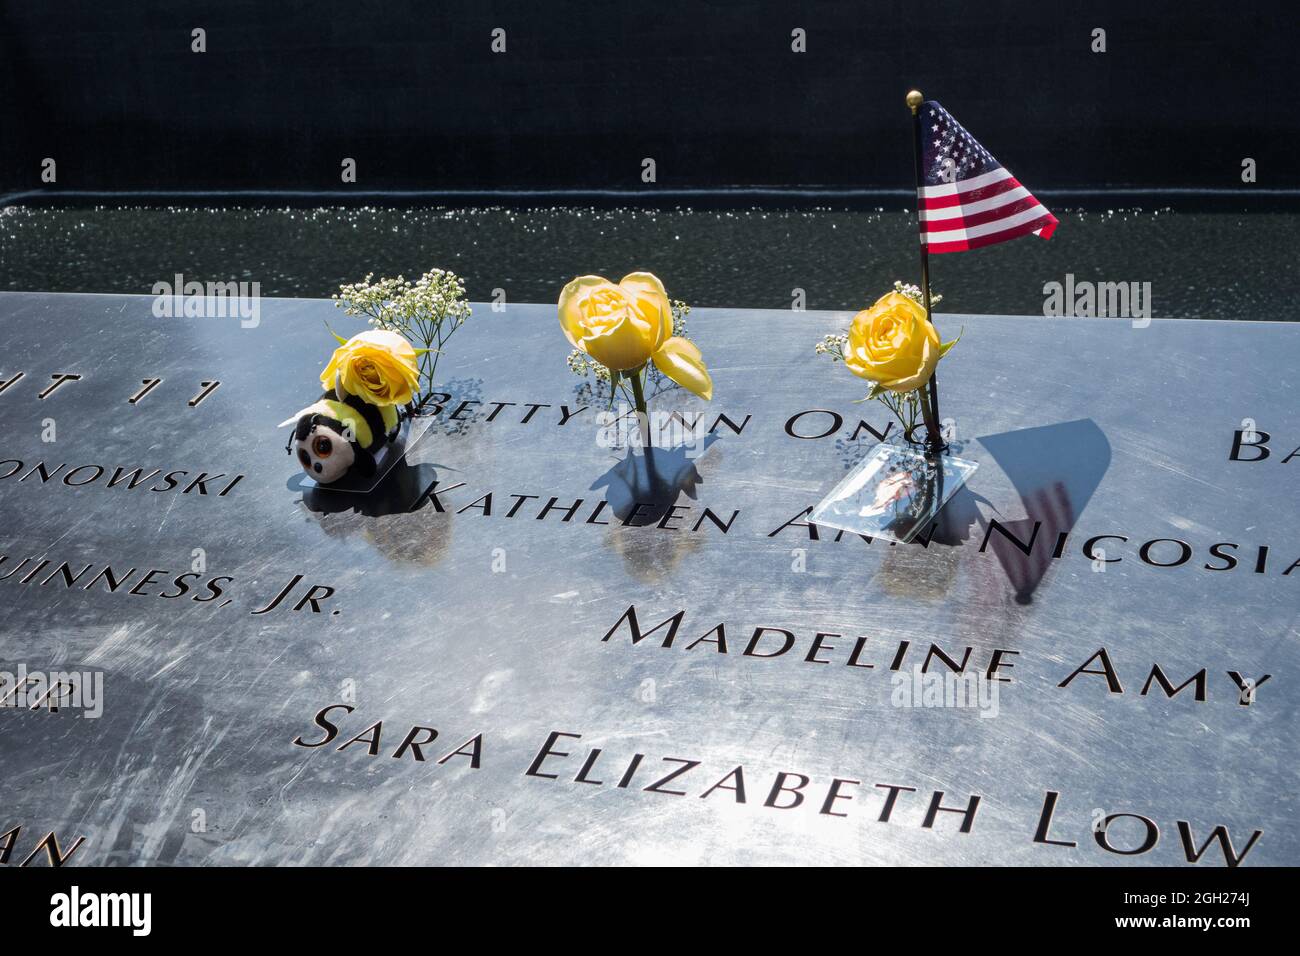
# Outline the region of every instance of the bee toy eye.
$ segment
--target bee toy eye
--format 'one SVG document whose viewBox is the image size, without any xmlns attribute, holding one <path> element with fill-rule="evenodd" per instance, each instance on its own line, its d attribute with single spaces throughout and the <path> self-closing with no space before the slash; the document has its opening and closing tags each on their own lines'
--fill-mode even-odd
<svg viewBox="0 0 1300 956">
<path fill-rule="evenodd" d="M 311 465 L 310 457 L 305 449 L 299 448 L 298 451 L 298 458 L 302 466 L 306 469 L 310 469 Z"/>
<path fill-rule="evenodd" d="M 313 439 L 312 446 L 313 451 L 318 458 L 327 458 L 332 454 L 333 448 L 330 438 L 325 436 L 318 436 Z"/>
</svg>

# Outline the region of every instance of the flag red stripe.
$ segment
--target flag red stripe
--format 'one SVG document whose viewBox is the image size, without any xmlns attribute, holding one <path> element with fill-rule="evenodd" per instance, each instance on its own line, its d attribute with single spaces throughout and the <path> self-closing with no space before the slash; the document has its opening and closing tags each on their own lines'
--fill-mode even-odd
<svg viewBox="0 0 1300 956">
<path fill-rule="evenodd" d="M 1046 239 L 1050 237 L 1059 221 L 1048 212 L 1043 216 L 1029 222 L 1002 231 L 990 233 L 972 238 L 935 243 L 926 243 L 928 252 L 939 253 L 962 251 L 994 244 L 1034 232 L 1041 229 L 1040 237 Z"/>
<path fill-rule="evenodd" d="M 936 196 L 926 196 L 925 187 L 922 187 L 920 199 L 923 209 L 941 209 L 989 198 L 1021 186 L 1016 177 L 1009 177 L 994 183 L 968 191 Z M 959 191 L 962 184 L 957 183 Z"/>
<path fill-rule="evenodd" d="M 921 223 L 922 232 L 939 232 L 970 227 L 996 221 L 1013 215 L 1038 205 L 1038 200 L 1031 196 L 1026 196 L 999 207 L 965 215 L 959 213 L 952 218 L 937 220 L 926 220 Z"/>
</svg>

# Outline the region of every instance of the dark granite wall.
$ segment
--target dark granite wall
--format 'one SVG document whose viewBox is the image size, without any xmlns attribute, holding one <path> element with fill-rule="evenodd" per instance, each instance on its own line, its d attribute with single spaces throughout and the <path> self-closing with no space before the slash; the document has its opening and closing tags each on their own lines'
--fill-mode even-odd
<svg viewBox="0 0 1300 956">
<path fill-rule="evenodd" d="M 371 2 L 335 3 L 235 0 L 186 3 L 84 1 L 5 3 L 0 3 L 0 82 L 5 110 L 0 149 L 0 190 L 40 189 L 41 160 L 56 158 L 59 190 L 186 189 L 641 188 L 642 159 L 655 159 L 659 189 L 732 185 L 909 187 L 911 143 L 903 95 L 912 84 L 939 99 L 1023 180 L 1040 188 L 1106 186 L 1240 188 L 1242 158 L 1258 160 L 1258 189 L 1300 186 L 1300 112 L 1294 102 L 1294 5 L 1280 2 L 1041 2 L 765 3 Z M 347 188 L 339 182 L 342 157 L 356 158 L 359 182 Z M 206 29 L 207 53 L 191 53 L 191 29 Z M 1090 52 L 1094 27 L 1106 29 L 1107 53 Z M 806 30 L 807 53 L 791 52 L 791 30 Z M 491 52 L 491 32 L 506 30 L 506 53 Z"/>
</svg>

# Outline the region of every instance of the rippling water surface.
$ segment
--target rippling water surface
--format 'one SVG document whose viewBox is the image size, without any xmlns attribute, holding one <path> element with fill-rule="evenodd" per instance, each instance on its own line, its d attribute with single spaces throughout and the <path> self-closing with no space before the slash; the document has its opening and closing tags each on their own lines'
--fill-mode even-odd
<svg viewBox="0 0 1300 956">
<path fill-rule="evenodd" d="M 898 207 L 873 211 L 538 208 L 341 208 L 9 207 L 0 214 L 0 289 L 150 294 L 154 283 L 182 273 L 188 281 L 260 281 L 263 296 L 328 297 L 340 283 L 359 280 L 367 273 L 414 276 L 437 265 L 464 276 L 471 299 L 484 302 L 501 288 L 509 301 L 553 302 L 564 282 L 578 274 L 595 273 L 614 278 L 644 268 L 663 277 L 671 295 L 697 306 L 789 308 L 798 288 L 809 309 L 860 309 L 898 280 L 918 281 L 914 217 Z M 1297 286 L 1300 213 L 1056 210 L 1062 224 L 1050 242 L 1028 237 L 985 249 L 933 257 L 932 280 L 945 312 L 1042 314 L 1045 283 L 1073 274 L 1077 280 L 1150 283 L 1152 310 L 1156 317 L 1291 320 Z"/>
</svg>

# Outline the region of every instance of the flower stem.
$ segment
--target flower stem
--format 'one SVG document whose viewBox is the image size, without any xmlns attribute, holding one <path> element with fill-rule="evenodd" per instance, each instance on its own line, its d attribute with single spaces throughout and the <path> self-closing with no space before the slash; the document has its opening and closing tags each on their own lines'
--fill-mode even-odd
<svg viewBox="0 0 1300 956">
<path fill-rule="evenodd" d="M 927 451 L 933 454 L 937 454 L 943 451 L 946 445 L 943 439 L 941 428 L 937 418 L 937 387 L 932 374 L 918 397 L 927 431 L 926 442 Z"/>
<path fill-rule="evenodd" d="M 649 446 L 648 412 L 643 390 L 642 379 L 645 365 L 625 376 L 630 380 L 637 414 L 638 425 L 642 438 L 643 445 Z"/>
</svg>

